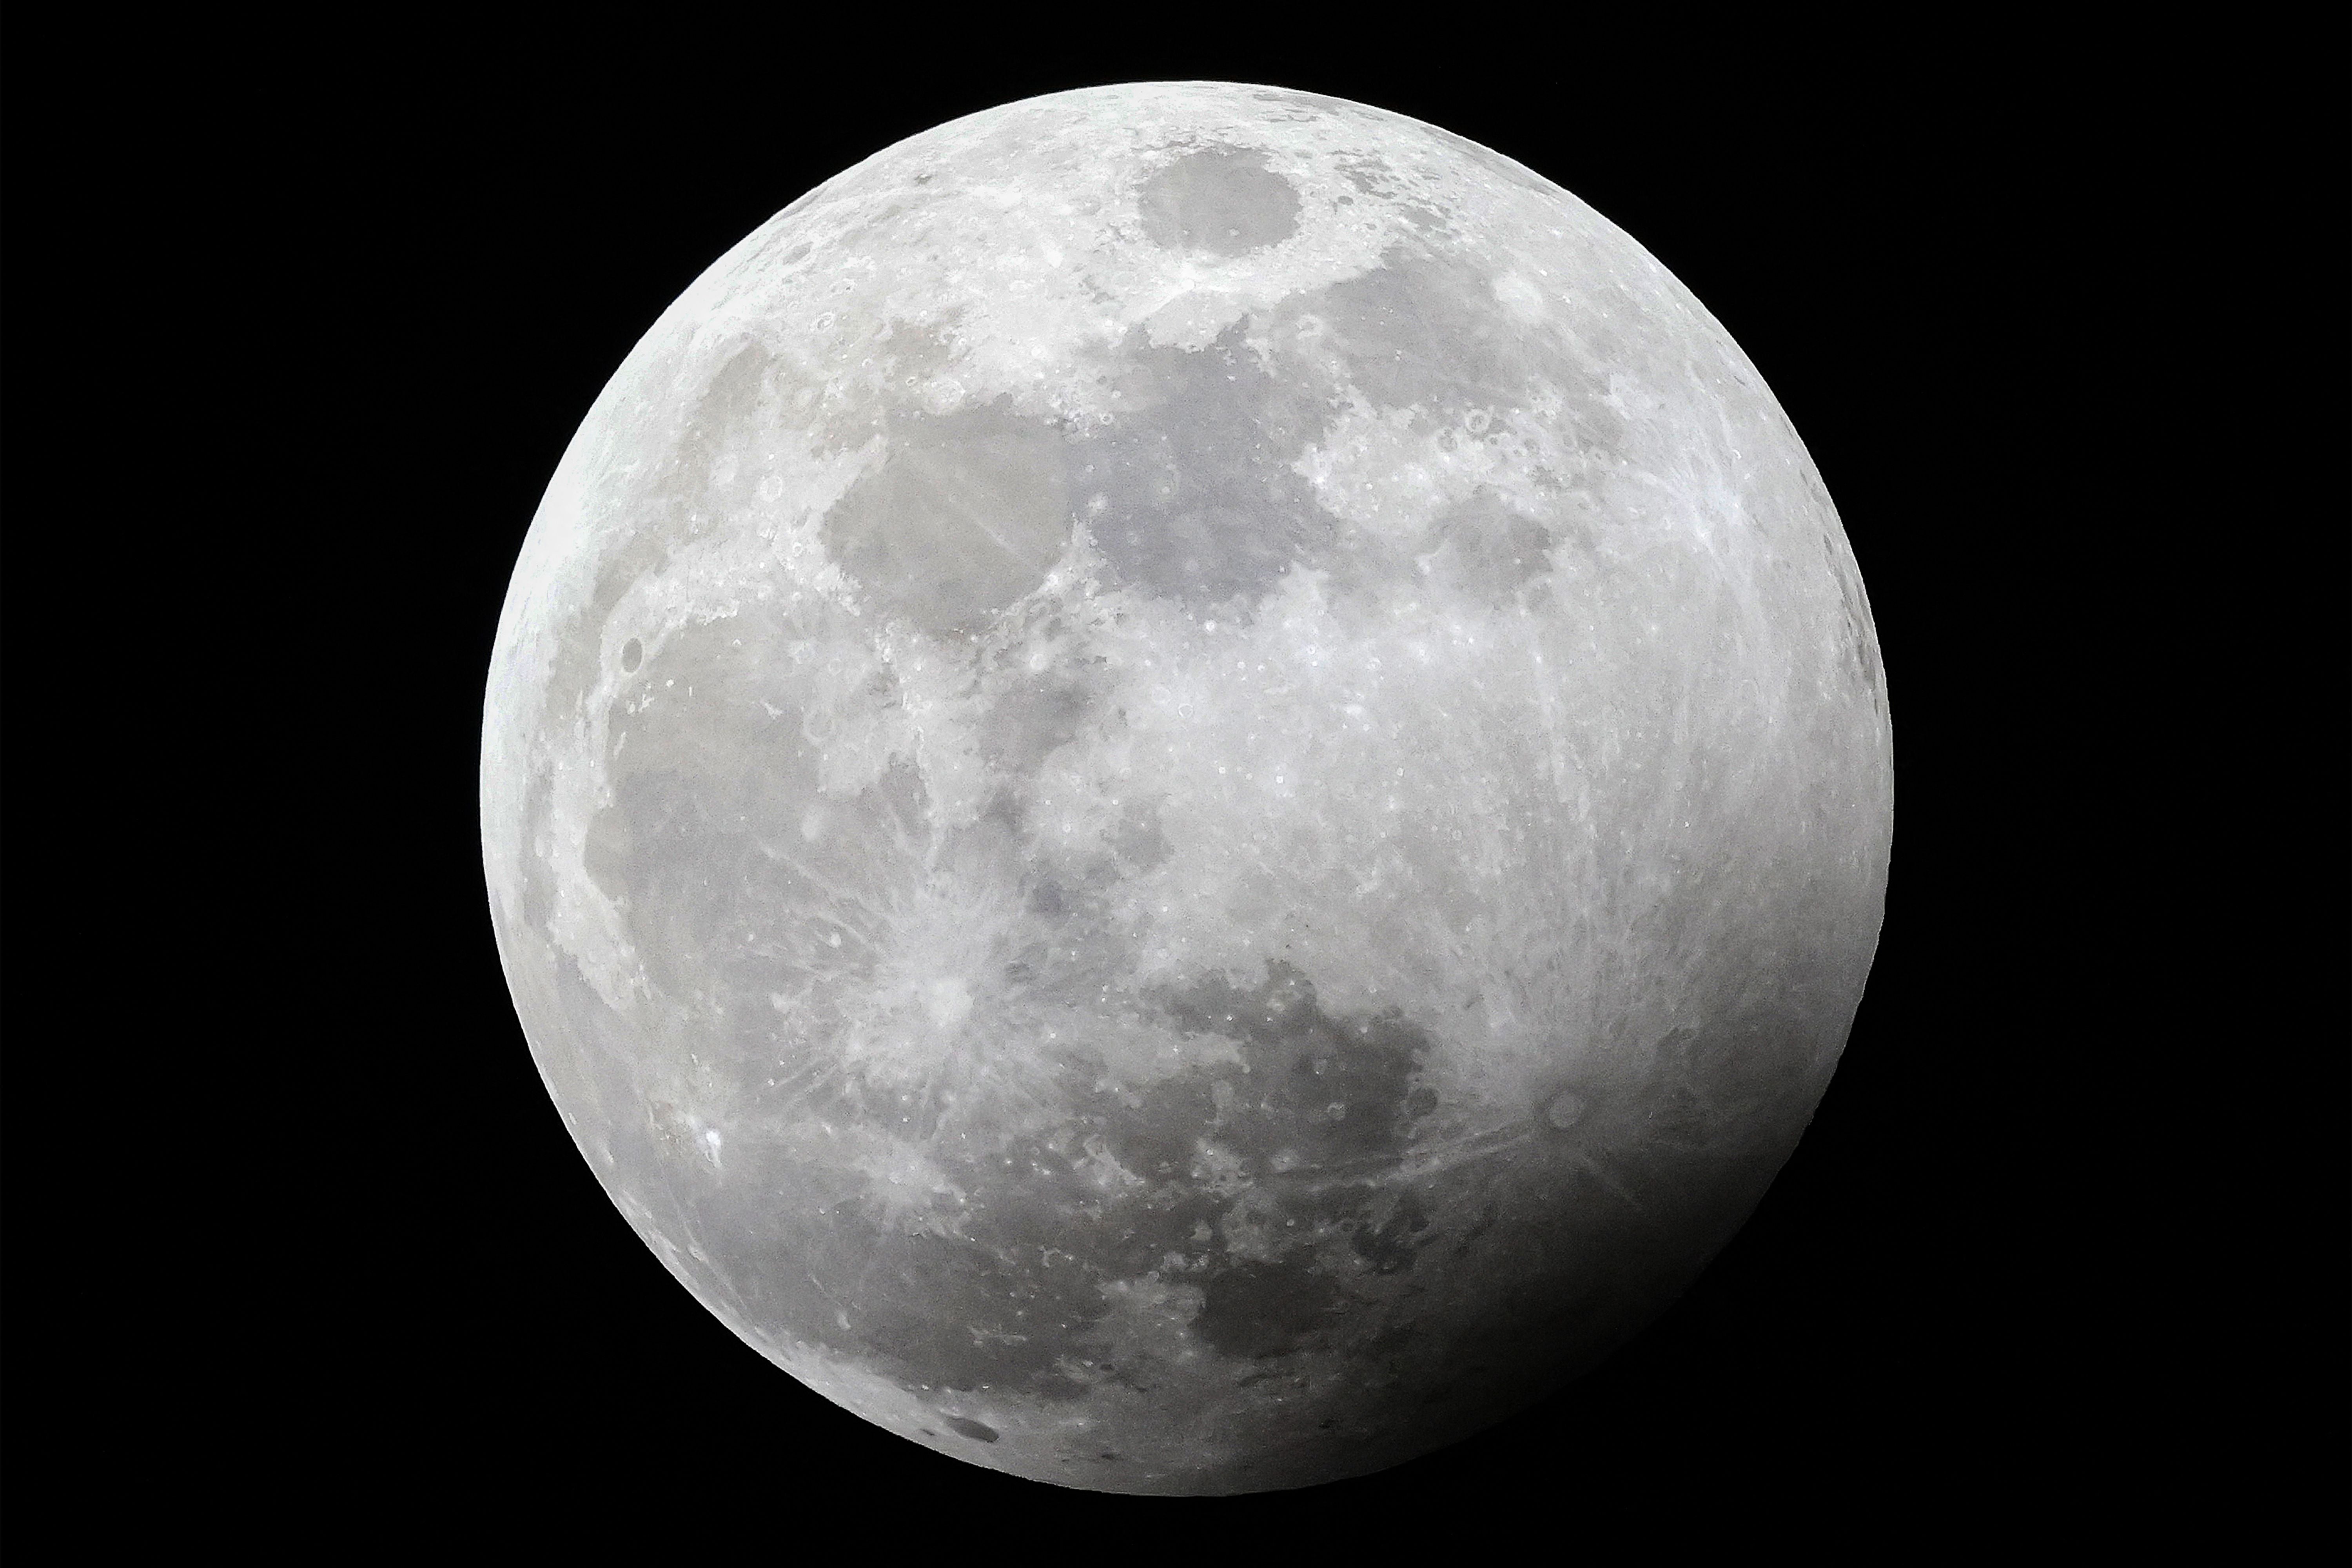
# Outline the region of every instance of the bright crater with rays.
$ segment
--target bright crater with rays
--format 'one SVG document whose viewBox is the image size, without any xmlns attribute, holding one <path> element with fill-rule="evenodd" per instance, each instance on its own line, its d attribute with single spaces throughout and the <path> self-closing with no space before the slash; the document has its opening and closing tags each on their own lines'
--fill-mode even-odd
<svg viewBox="0 0 2352 1568">
<path fill-rule="evenodd" d="M 1738 1227 L 1796 1143 L 1837 1062 L 1875 949 L 1892 826 L 1889 722 L 1873 629 L 1854 563 L 1818 473 L 1752 364 L 1683 287 L 1618 228 L 1524 166 L 1429 126 L 1363 106 L 1262 87 L 1164 83 L 1066 92 L 960 120 L 889 148 L 803 197 L 709 268 L 631 353 L 564 454 L 516 567 L 488 680 L 481 781 L 484 850 L 497 938 L 530 1047 L 576 1142 L 630 1222 L 704 1305 L 774 1363 L 859 1415 L 946 1452 L 1024 1476 L 1115 1491 L 1214 1492 L 1298 1485 L 1387 1466 L 1485 1426 L 1581 1371 L 1662 1309 Z"/>
</svg>

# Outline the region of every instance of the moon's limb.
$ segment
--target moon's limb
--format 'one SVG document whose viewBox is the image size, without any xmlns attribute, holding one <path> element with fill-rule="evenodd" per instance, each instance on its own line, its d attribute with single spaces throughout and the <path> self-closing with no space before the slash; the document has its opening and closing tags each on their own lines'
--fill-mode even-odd
<svg viewBox="0 0 2352 1568">
<path fill-rule="evenodd" d="M 1156 83 L 1060 94 L 960 120 L 883 152 L 801 199 L 718 261 L 639 342 L 566 451 L 518 562 L 489 675 L 481 784 L 486 870 L 501 953 L 530 1046 L 568 1127 L 630 1221 L 705 1304 L 776 1363 L 863 1415 L 975 1462 L 1067 1484 L 1139 1491 L 1252 1490 L 1374 1469 L 1484 1425 L 1592 1362 L 1679 1290 L 1745 1216 L 1794 1143 L 1835 1066 L 1875 947 L 1891 834 L 1891 751 L 1883 677 L 1860 577 L 1820 477 L 1751 363 L 1662 266 L 1577 199 L 1499 155 L 1398 115 L 1276 89 Z"/>
</svg>

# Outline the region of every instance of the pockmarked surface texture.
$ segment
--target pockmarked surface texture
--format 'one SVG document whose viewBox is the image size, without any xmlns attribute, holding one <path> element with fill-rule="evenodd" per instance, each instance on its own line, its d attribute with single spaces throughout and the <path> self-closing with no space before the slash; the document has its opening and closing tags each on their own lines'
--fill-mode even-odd
<svg viewBox="0 0 2352 1568">
<path fill-rule="evenodd" d="M 1589 1366 L 1668 1303 L 1744 1220 L 1799 1139 L 1841 1053 L 1875 949 L 1892 835 L 1889 717 L 1856 564 L 1818 474 L 1754 366 L 1664 268 L 1576 198 L 1507 158 L 1402 116 L 1282 89 L 1162 83 L 1059 93 L 960 120 L 887 149 L 803 197 L 713 265 L 643 338 L 577 433 L 528 535 L 500 624 L 486 707 L 480 801 L 490 906 L 511 992 L 550 1093 L 597 1176 L 646 1242 L 709 1309 L 778 1365 L 861 1416 L 950 1454 L 1045 1481 L 1132 1492 L 1223 1492 L 1305 1484 L 1384 1467 L 1491 1423 Z"/>
</svg>

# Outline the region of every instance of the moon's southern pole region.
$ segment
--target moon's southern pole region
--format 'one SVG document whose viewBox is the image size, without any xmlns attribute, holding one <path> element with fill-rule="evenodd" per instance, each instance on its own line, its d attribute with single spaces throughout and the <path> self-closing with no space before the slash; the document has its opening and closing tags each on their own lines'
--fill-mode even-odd
<svg viewBox="0 0 2352 1568">
<path fill-rule="evenodd" d="M 1687 290 L 1626 234 L 1527 167 L 1429 125 L 1353 103 L 1268 88 L 1184 82 L 1061 92 L 955 121 L 885 150 L 798 200 L 715 263 L 649 330 L 593 405 L 551 482 L 511 580 L 488 679 L 479 787 L 496 939 L 531 1051 L 576 1143 L 627 1219 L 697 1299 L 776 1364 L 863 1417 L 961 1458 L 1074 1487 L 1181 1494 L 1293 1486 L 1385 1467 L 1484 1426 L 1591 1365 L 1680 1291 L 1747 1215 L 1798 1140 L 1841 1053 L 1877 942 L 1891 840 L 1891 735 L 1874 635 L 1855 563 L 1819 474 L 1755 367 Z"/>
</svg>

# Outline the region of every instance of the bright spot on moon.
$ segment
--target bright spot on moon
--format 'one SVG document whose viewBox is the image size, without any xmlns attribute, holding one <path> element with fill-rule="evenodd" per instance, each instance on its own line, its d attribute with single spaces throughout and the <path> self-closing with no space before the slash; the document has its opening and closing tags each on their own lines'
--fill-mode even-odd
<svg viewBox="0 0 2352 1568">
<path fill-rule="evenodd" d="M 778 1365 L 865 1418 L 974 1463 L 1077 1487 L 1174 1494 L 1288 1487 L 1380 1468 L 1484 1426 L 1592 1364 L 1679 1292 L 1743 1220 L 1793 1147 L 1837 1063 L 1877 941 L 1893 821 L 1887 703 L 1866 598 L 1823 482 L 1752 363 L 1664 268 L 1576 198 L 1507 158 L 1396 114 L 1280 89 L 1192 82 L 1058 93 L 944 124 L 847 170 L 749 236 L 674 302 L 615 374 L 555 472 L 515 570 L 489 673 L 480 784 L 493 921 L 516 1005 L 550 1091 L 614 1201 L 695 1297 Z"/>
</svg>

